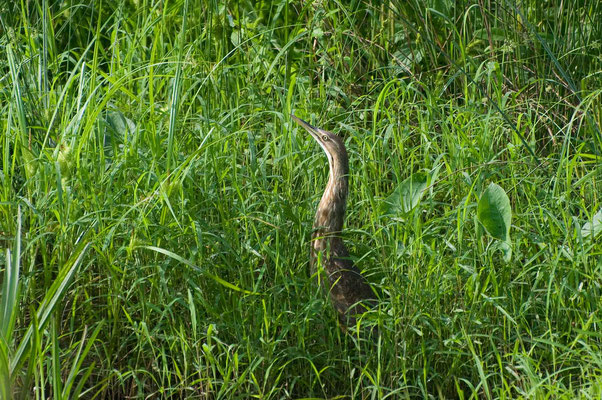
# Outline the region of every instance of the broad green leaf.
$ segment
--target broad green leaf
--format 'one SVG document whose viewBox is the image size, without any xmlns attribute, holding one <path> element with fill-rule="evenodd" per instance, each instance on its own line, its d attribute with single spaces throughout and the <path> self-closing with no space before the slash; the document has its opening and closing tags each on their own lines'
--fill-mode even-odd
<svg viewBox="0 0 602 400">
<path fill-rule="evenodd" d="M 428 175 L 424 173 L 415 173 L 403 181 L 385 201 L 384 208 L 384 212 L 387 214 L 391 214 L 408 213 L 417 206 L 421 199 L 428 184 Z"/>
<path fill-rule="evenodd" d="M 512 212 L 509 199 L 503 188 L 492 182 L 484 192 L 478 202 L 477 217 L 480 222 L 491 236 L 503 242 L 499 247 L 504 253 L 504 261 L 509 261 L 511 256 L 510 237 L 510 232 Z"/>
<path fill-rule="evenodd" d="M 495 183 L 491 183 L 484 192 L 479 200 L 477 214 L 479 222 L 483 225 L 489 234 L 495 238 L 502 241 L 509 241 L 510 237 L 511 211 L 509 198 L 501 187 Z"/>
<path fill-rule="evenodd" d="M 126 117 L 124 114 L 117 110 L 112 110 L 107 112 L 105 119 L 107 126 L 110 130 L 111 137 L 114 137 L 118 139 L 120 144 L 122 142 L 135 132 L 137 128 L 135 123 Z"/>
<path fill-rule="evenodd" d="M 602 207 L 593 217 L 590 222 L 585 223 L 581 229 L 582 237 L 586 238 L 590 236 L 596 237 L 602 234 Z"/>
<path fill-rule="evenodd" d="M 475 30 L 472 34 L 472 38 L 481 40 L 485 41 L 489 41 L 490 39 L 495 42 L 503 42 L 508 39 L 507 35 L 503 28 L 497 28 L 493 27 L 489 29 L 483 29 L 485 28 Z"/>
</svg>

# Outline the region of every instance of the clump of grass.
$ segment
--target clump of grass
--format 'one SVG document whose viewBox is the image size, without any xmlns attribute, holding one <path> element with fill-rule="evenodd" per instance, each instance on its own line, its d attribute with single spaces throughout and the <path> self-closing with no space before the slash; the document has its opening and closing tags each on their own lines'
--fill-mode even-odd
<svg viewBox="0 0 602 400">
<path fill-rule="evenodd" d="M 602 281 L 602 249 L 599 236 L 601 120 L 600 61 L 601 5 L 568 2 L 501 4 L 409 1 L 389 4 L 291 3 L 154 2 L 142 0 L 133 2 L 10 4 L 0 5 L 0 137 L 1 143 L 0 244 L 11 251 L 1 256 L 0 375 L 3 397 L 82 398 L 301 398 L 599 398 L 601 382 L 599 301 Z M 352 187 L 345 235 L 357 263 L 383 295 L 379 306 L 361 322 L 378 325 L 379 339 L 370 342 L 359 332 L 341 333 L 329 303 L 308 273 L 308 244 L 313 213 L 327 176 L 326 160 L 312 141 L 292 125 L 288 114 L 295 110 L 344 137 L 350 154 Z M 485 235 L 476 215 L 479 200 L 492 181 L 505 190 L 512 208 L 511 259 L 505 262 L 495 238 Z M 413 207 L 387 207 L 393 192 L 411 177 L 429 177 Z"/>
</svg>

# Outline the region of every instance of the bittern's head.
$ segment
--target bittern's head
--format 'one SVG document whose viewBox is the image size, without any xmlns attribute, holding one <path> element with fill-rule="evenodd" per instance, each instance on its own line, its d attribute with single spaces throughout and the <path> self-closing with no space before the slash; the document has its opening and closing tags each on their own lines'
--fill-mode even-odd
<svg viewBox="0 0 602 400">
<path fill-rule="evenodd" d="M 315 127 L 294 115 L 291 115 L 294 121 L 307 130 L 323 149 L 328 157 L 330 164 L 341 162 L 347 165 L 347 153 L 343 141 L 336 135 L 331 132 Z"/>
</svg>

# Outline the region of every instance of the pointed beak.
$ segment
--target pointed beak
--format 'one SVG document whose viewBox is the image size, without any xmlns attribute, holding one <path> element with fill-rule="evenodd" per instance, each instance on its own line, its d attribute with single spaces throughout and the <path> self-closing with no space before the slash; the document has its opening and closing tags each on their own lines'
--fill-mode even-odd
<svg viewBox="0 0 602 400">
<path fill-rule="evenodd" d="M 293 114 L 291 114 L 291 118 L 301 126 L 307 130 L 315 139 L 319 141 L 319 131 L 318 129 L 307 122 L 297 117 Z"/>
</svg>

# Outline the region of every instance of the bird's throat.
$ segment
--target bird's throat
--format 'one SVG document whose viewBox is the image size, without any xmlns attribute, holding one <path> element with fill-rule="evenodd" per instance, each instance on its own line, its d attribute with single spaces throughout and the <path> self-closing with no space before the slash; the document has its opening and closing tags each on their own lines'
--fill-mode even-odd
<svg viewBox="0 0 602 400">
<path fill-rule="evenodd" d="M 314 235 L 325 236 L 334 234 L 338 234 L 342 230 L 346 208 L 346 203 L 348 191 L 348 166 L 346 162 L 337 162 L 338 160 L 330 160 L 330 170 L 329 179 L 317 210 L 314 222 Z"/>
</svg>

